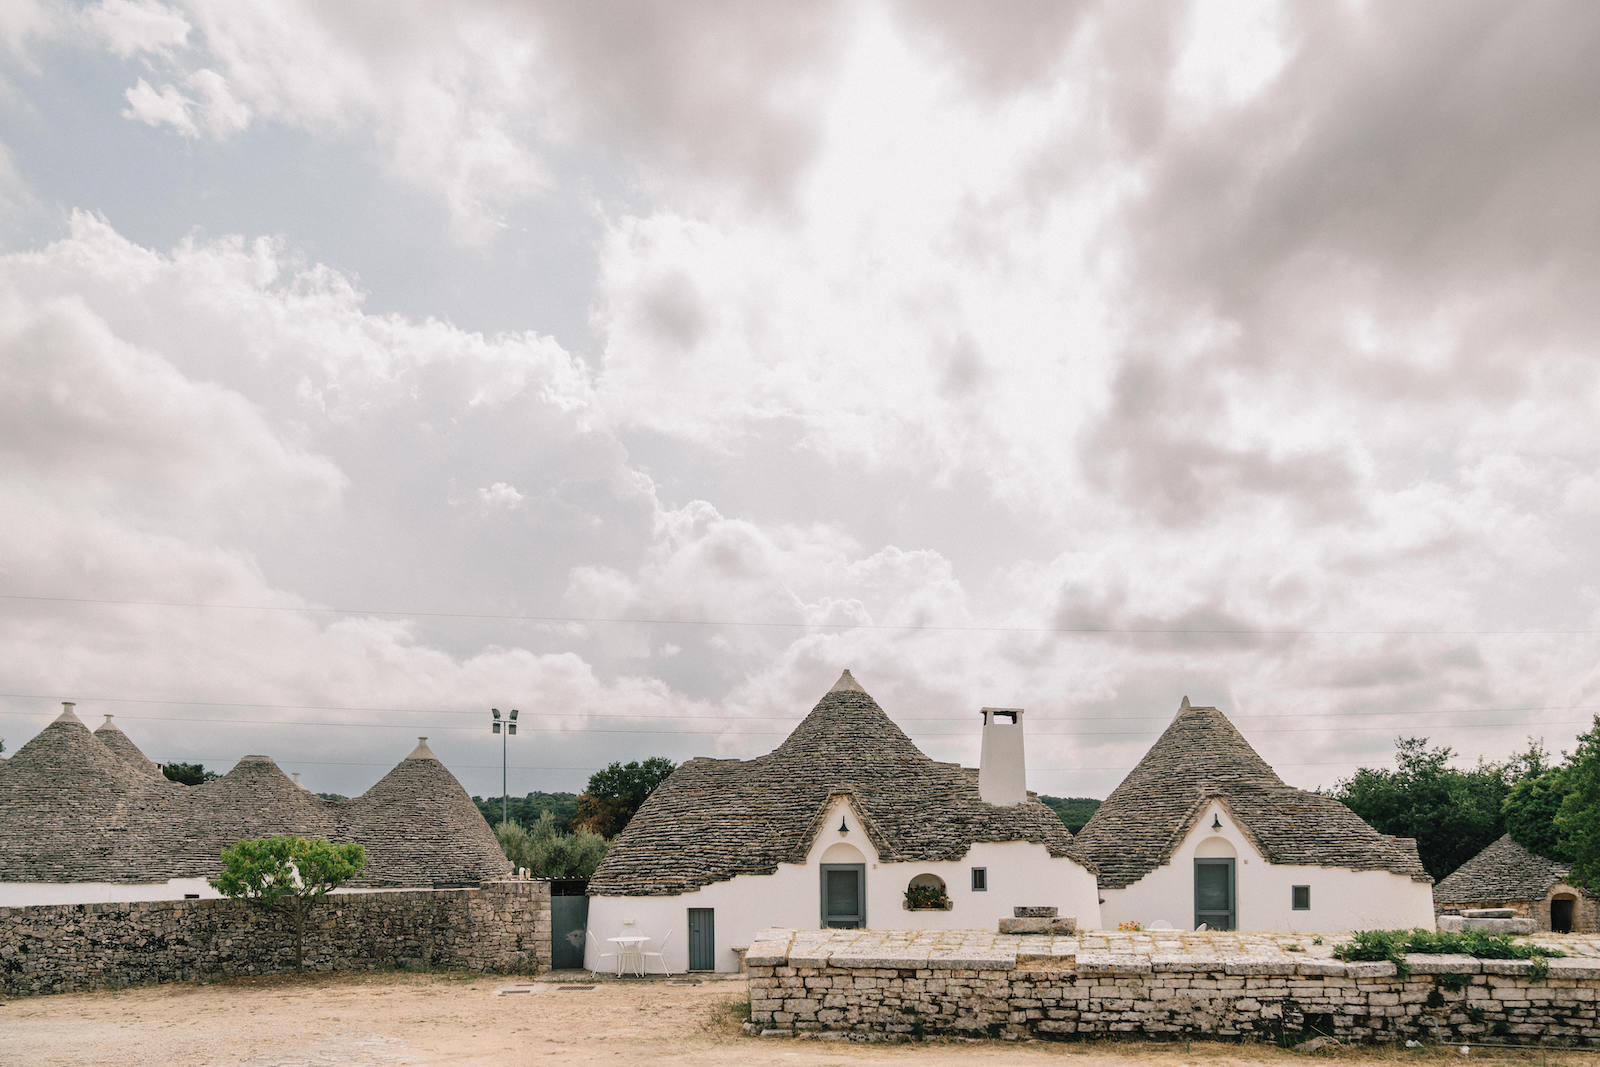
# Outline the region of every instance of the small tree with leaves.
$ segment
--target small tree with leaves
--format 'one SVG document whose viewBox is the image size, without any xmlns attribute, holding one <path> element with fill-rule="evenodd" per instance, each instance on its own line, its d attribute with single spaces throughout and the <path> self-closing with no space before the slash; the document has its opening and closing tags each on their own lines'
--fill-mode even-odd
<svg viewBox="0 0 1600 1067">
<path fill-rule="evenodd" d="M 281 835 L 262 839 L 242 840 L 221 852 L 223 871 L 210 884 L 228 898 L 245 900 L 266 910 L 277 911 L 287 916 L 293 938 L 297 971 L 303 969 L 304 935 L 307 911 L 323 896 L 358 874 L 367 861 L 364 847 L 357 843 L 331 843 L 321 837 L 310 840 L 292 835 Z"/>
<path fill-rule="evenodd" d="M 1565 783 L 1567 790 L 1555 819 L 1562 852 L 1571 859 L 1571 877 L 1576 884 L 1593 893 L 1600 892 L 1600 716 L 1597 715 L 1593 729 L 1579 736 L 1579 744 L 1569 763 Z"/>
</svg>

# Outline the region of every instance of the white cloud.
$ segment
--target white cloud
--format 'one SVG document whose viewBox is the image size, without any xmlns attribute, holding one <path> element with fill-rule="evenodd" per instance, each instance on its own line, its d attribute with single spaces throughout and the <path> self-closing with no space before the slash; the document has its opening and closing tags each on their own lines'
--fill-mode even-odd
<svg viewBox="0 0 1600 1067">
<path fill-rule="evenodd" d="M 128 107 L 122 112 L 123 116 L 153 126 L 169 125 L 177 132 L 190 137 L 196 136 L 199 131 L 190 114 L 193 103 L 171 84 L 164 84 L 159 91 L 141 77 L 135 85 L 124 92 Z"/>
<path fill-rule="evenodd" d="M 132 0 L 103 0 L 83 11 L 82 17 L 93 32 L 100 36 L 111 53 L 124 59 L 145 53 L 165 53 L 183 46 L 187 43 L 191 27 L 180 11 L 159 2 Z"/>
</svg>

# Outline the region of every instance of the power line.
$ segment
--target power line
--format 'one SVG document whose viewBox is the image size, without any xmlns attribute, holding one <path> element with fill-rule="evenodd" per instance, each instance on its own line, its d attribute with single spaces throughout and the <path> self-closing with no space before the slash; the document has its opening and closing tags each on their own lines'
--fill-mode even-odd
<svg viewBox="0 0 1600 1067">
<path fill-rule="evenodd" d="M 389 706 L 297 704 L 99 696 L 78 697 L 78 704 L 147 704 L 186 707 L 204 707 L 302 711 L 318 711 L 449 716 L 481 716 L 481 709 L 427 708 L 404 708 Z M 1553 711 L 1600 711 L 1600 705 L 1527 705 L 1519 706 L 1468 708 L 1328 711 L 1313 713 L 1319 719 L 1356 717 L 1488 714 L 1512 714 Z M 733 715 L 676 713 L 660 717 L 674 721 L 800 721 L 804 714 L 786 713 Z M 1117 721 L 1170 720 L 1175 712 L 1109 716 L 1098 714 L 1063 716 L 1045 712 L 1034 714 L 1048 722 L 1113 720 Z M 535 721 L 559 718 L 619 718 L 649 721 L 653 718 L 632 713 L 600 711 L 538 712 Z M 1230 719 L 1298 718 L 1307 712 L 1227 712 Z M 969 714 L 958 716 L 928 716 L 898 720 L 912 723 L 967 722 L 976 716 Z M 57 694 L 0 692 L 0 699 L 56 701 Z M 38 713 L 0 711 L 0 716 L 22 717 Z"/>
<path fill-rule="evenodd" d="M 365 608 L 298 606 L 119 599 L 0 593 L 0 600 L 106 606 L 175 608 L 303 614 L 345 615 L 525 622 L 547 624 L 622 625 L 762 628 L 766 629 L 908 631 L 966 633 L 1174 635 L 1274 637 L 1345 636 L 1581 636 L 1600 634 L 1598 629 L 1343 629 L 1220 627 L 1062 626 L 1021 627 L 1017 626 L 938 624 L 842 623 L 769 620 L 654 617 L 593 616 Z"/>
<path fill-rule="evenodd" d="M 450 731 L 477 731 L 477 727 L 418 722 L 399 723 L 272 719 L 213 718 L 130 714 L 123 717 L 129 721 L 148 721 L 204 723 L 216 726 L 327 727 L 333 728 Z M 576 738 L 588 734 L 664 735 L 781 736 L 787 731 L 779 729 L 743 730 L 736 729 L 617 727 L 586 726 L 578 730 L 550 731 L 554 734 Z M 1352 726 L 1344 725 L 1258 727 L 1249 731 L 1253 735 L 1304 733 L 1385 733 L 1401 728 L 1393 725 Z M 1588 725 L 1589 719 L 1480 723 L 1432 724 L 1426 728 L 1473 729 L 1494 729 Z M 1061 738 L 1150 736 L 1150 731 L 1143 728 L 1104 730 L 1060 730 L 1032 729 L 1028 735 Z M 955 738 L 973 736 L 969 731 L 919 731 L 915 735 L 927 738 Z M 0 716 L 19 718 L 26 713 L 0 711 Z"/>
</svg>

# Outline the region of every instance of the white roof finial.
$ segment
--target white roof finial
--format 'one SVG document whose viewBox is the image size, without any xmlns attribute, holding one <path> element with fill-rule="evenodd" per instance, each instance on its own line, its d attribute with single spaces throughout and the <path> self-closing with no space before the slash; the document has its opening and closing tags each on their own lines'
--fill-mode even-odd
<svg viewBox="0 0 1600 1067">
<path fill-rule="evenodd" d="M 828 692 L 866 692 L 854 678 L 851 672 L 848 668 L 843 671 L 839 679 Z"/>
</svg>

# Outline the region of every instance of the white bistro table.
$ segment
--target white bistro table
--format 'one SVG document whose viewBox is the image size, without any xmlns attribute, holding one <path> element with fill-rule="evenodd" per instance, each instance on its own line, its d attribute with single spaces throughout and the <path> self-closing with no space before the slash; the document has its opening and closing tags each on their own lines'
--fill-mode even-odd
<svg viewBox="0 0 1600 1067">
<path fill-rule="evenodd" d="M 617 960 L 617 977 L 621 976 L 625 970 L 631 969 L 636 976 L 644 977 L 644 967 L 643 948 L 650 938 L 640 935 L 626 935 L 608 938 L 611 942 L 618 945 Z"/>
</svg>

